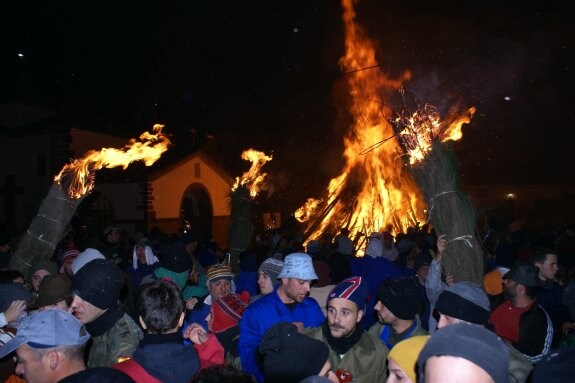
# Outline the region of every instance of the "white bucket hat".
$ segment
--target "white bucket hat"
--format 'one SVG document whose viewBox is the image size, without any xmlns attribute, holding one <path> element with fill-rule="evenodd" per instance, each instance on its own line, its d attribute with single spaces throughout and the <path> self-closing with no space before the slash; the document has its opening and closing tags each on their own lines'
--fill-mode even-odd
<svg viewBox="0 0 575 383">
<path fill-rule="evenodd" d="M 307 281 L 318 279 L 313 266 L 312 259 L 308 254 L 302 253 L 292 253 L 285 257 L 282 270 L 278 276 L 278 279 L 285 278 L 295 278 Z"/>
</svg>

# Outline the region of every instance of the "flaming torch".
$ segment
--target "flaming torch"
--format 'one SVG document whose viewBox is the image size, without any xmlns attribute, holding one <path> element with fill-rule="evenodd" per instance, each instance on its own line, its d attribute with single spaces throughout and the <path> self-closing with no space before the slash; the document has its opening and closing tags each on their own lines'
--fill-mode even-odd
<svg viewBox="0 0 575 383">
<path fill-rule="evenodd" d="M 261 190 L 266 189 L 266 173 L 260 173 L 261 169 L 267 162 L 272 160 L 272 156 L 269 156 L 262 152 L 252 149 L 248 149 L 242 153 L 241 158 L 252 163 L 251 168 L 240 177 L 236 177 L 236 181 L 231 190 L 231 220 L 229 236 L 230 240 L 230 251 L 232 258 L 232 267 L 236 268 L 239 254 L 246 250 L 251 241 L 253 235 L 252 212 L 252 199 L 256 197 Z"/>
<path fill-rule="evenodd" d="M 411 73 L 406 71 L 394 80 L 383 72 L 376 59 L 376 44 L 367 35 L 365 30 L 355 21 L 354 0 L 342 0 L 345 35 L 345 54 L 340 60 L 340 65 L 344 71 L 350 104 L 349 109 L 352 119 L 352 123 L 344 140 L 345 151 L 343 155 L 345 164 L 341 174 L 331 180 L 328 186 L 326 196 L 318 203 L 309 201 L 297 211 L 296 215 L 301 222 L 306 222 L 305 235 L 307 239 L 316 239 L 325 231 L 333 232 L 346 227 L 354 240 L 358 256 L 363 255 L 362 248 L 368 235 L 372 232 L 390 228 L 395 233 L 404 231 L 409 227 L 425 220 L 424 212 L 426 204 L 419 188 L 409 172 L 397 155 L 399 148 L 397 141 L 393 139 L 394 133 L 392 126 L 384 116 L 392 115 L 391 109 L 381 102 L 381 94 L 399 89 L 402 83 L 411 78 Z"/>
<path fill-rule="evenodd" d="M 475 234 L 475 213 L 470 201 L 458 188 L 457 167 L 453 156 L 445 147 L 445 142 L 459 140 L 462 136 L 462 124 L 470 122 L 476 109 L 472 107 L 463 112 L 453 107 L 443 121 L 434 107 L 428 105 L 411 114 L 401 114 L 391 121 L 397 131 L 397 135 L 410 167 L 428 202 L 428 220 L 435 228 L 437 233 L 445 234 L 448 245 L 446 253 L 442 262 L 446 272 L 454 276 L 455 280 L 467 280 L 480 283 L 483 275 L 483 253 Z"/>
<path fill-rule="evenodd" d="M 64 166 L 60 172 L 55 178 L 47 196 L 43 201 L 36 216 L 32 221 L 30 226 L 19 242 L 15 252 L 12 257 L 10 267 L 21 271 L 25 276 L 35 261 L 49 259 L 52 255 L 58 243 L 62 238 L 74 213 L 82 201 L 91 191 L 95 185 L 95 172 L 103 168 L 112 168 L 122 166 L 125 170 L 133 161 L 143 161 L 146 166 L 152 166 L 168 148 L 171 142 L 167 136 L 162 133 L 163 125 L 156 124 L 153 128 L 153 133 L 145 132 L 137 139 L 132 139 L 123 149 L 104 148 L 99 151 L 88 151 L 83 158 L 73 160 Z"/>
</svg>

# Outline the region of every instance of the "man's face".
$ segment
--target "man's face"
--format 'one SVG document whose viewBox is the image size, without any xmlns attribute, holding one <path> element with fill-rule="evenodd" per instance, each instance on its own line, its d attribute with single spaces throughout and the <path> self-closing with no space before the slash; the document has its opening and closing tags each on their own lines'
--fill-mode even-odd
<svg viewBox="0 0 575 383">
<path fill-rule="evenodd" d="M 350 335 L 355 329 L 358 322 L 363 318 L 363 310 L 358 310 L 357 305 L 353 302 L 347 299 L 341 298 L 334 298 L 328 301 L 327 310 L 328 325 L 330 330 L 331 335 L 335 338 L 344 338 Z"/>
<path fill-rule="evenodd" d="M 99 308 L 84 300 L 78 295 L 74 294 L 73 300 L 70 306 L 71 313 L 83 324 L 91 323 L 92 322 L 99 317 L 106 311 Z"/>
<path fill-rule="evenodd" d="M 197 247 L 197 242 L 193 241 L 195 242 L 192 242 L 185 244 L 185 248 L 186 252 L 190 255 L 194 254 L 195 251 Z"/>
<path fill-rule="evenodd" d="M 546 279 L 554 280 L 557 272 L 559 270 L 557 262 L 557 255 L 553 254 L 547 254 L 545 259 L 543 263 L 538 262 L 534 264 L 539 270 L 539 275 L 541 279 Z"/>
<path fill-rule="evenodd" d="M 50 275 L 50 272 L 49 272 L 45 270 L 37 270 L 32 276 L 31 280 L 33 289 L 34 291 L 38 292 L 40 284 L 45 276 Z"/>
<path fill-rule="evenodd" d="M 72 278 L 74 274 L 73 273 L 71 266 L 76 257 L 70 256 L 63 261 L 63 268 L 64 272 L 68 277 Z"/>
<path fill-rule="evenodd" d="M 107 236 L 107 241 L 112 244 L 116 244 L 120 242 L 120 232 L 116 230 L 112 230 Z"/>
<path fill-rule="evenodd" d="M 513 302 L 516 299 L 517 295 L 517 288 L 518 284 L 514 281 L 510 279 L 505 279 L 504 282 L 504 295 L 506 299 Z"/>
<path fill-rule="evenodd" d="M 31 383 L 42 383 L 47 381 L 49 370 L 49 366 L 48 362 L 45 358 L 46 354 L 42 354 L 25 344 L 16 349 L 17 361 L 15 372 L 19 375 L 22 375 L 26 382 Z"/>
<path fill-rule="evenodd" d="M 283 278 L 282 281 L 284 288 L 285 295 L 291 300 L 299 303 L 303 302 L 309 293 L 310 289 L 310 281 L 303 280 L 295 278 Z"/>
<path fill-rule="evenodd" d="M 212 298 L 212 303 L 230 293 L 231 289 L 231 281 L 227 279 L 221 279 L 216 281 L 208 283 L 208 289 L 210 294 Z"/>
<path fill-rule="evenodd" d="M 428 275 L 429 270 L 429 266 L 426 265 L 421 267 L 417 270 L 416 274 L 418 277 L 420 281 L 425 281 Z"/>
<path fill-rule="evenodd" d="M 141 264 L 145 264 L 147 263 L 146 256 L 146 250 L 144 246 L 136 246 L 135 249 L 136 255 L 138 260 Z"/>
<path fill-rule="evenodd" d="M 272 292 L 274 289 L 271 279 L 266 273 L 262 272 L 258 272 L 258 284 L 260 291 L 261 295 L 266 295 Z"/>
<path fill-rule="evenodd" d="M 437 325 L 437 329 L 440 329 L 449 325 L 451 325 L 465 322 L 460 319 L 452 317 L 451 316 L 439 313 L 440 317 L 438 322 Z"/>
<path fill-rule="evenodd" d="M 490 375 L 484 370 L 475 364 L 463 358 L 450 356 L 433 356 L 428 359 L 425 364 L 424 375 L 424 383 L 455 383 L 459 382 L 474 383 L 495 383 Z"/>
<path fill-rule="evenodd" d="M 387 324 L 391 324 L 397 320 L 397 318 L 382 302 L 378 300 L 374 308 L 377 314 L 378 318 L 381 323 Z"/>
</svg>

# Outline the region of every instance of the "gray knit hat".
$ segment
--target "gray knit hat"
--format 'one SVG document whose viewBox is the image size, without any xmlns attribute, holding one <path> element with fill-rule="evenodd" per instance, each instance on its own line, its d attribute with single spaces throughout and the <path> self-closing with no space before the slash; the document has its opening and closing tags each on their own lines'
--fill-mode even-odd
<svg viewBox="0 0 575 383">
<path fill-rule="evenodd" d="M 418 358 L 417 363 L 419 371 L 419 382 L 424 382 L 425 365 L 428 359 L 435 356 L 449 356 L 463 358 L 476 365 L 489 374 L 495 383 L 508 383 L 509 353 L 507 347 L 497 335 L 481 326 L 464 323 L 459 323 L 447 326 L 435 332 L 430 338 L 421 352 Z"/>
<path fill-rule="evenodd" d="M 476 283 L 465 281 L 460 281 L 448 287 L 440 294 L 437 302 L 435 308 L 439 313 L 468 322 L 483 325 L 487 322 L 490 312 L 490 305 L 488 297 L 481 287 Z"/>
<path fill-rule="evenodd" d="M 273 285 L 275 286 L 279 283 L 278 281 L 278 277 L 283 267 L 283 261 L 272 258 L 268 258 L 259 266 L 258 272 L 264 273 L 269 276 L 271 280 Z"/>
</svg>

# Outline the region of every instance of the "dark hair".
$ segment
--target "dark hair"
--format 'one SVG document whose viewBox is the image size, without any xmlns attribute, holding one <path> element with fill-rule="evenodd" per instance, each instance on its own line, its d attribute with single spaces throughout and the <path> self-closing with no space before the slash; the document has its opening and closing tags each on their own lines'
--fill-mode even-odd
<svg viewBox="0 0 575 383">
<path fill-rule="evenodd" d="M 557 253 L 553 250 L 548 248 L 542 247 L 536 247 L 533 251 L 532 255 L 529 257 L 529 261 L 533 264 L 538 263 L 544 263 L 548 254 L 555 254 Z"/>
<path fill-rule="evenodd" d="M 8 270 L 0 270 L 0 283 L 8 283 L 12 282 L 18 278 L 23 278 L 21 279 L 26 280 L 24 276 L 20 271 L 11 269 L 6 269 Z"/>
<path fill-rule="evenodd" d="M 253 377 L 247 373 L 231 365 L 214 365 L 201 370 L 197 376 L 192 381 L 192 383 L 256 383 Z"/>
<path fill-rule="evenodd" d="M 170 281 L 164 280 L 157 280 L 143 285 L 139 291 L 137 299 L 137 312 L 147 327 L 148 333 L 163 334 L 176 328 L 181 315 L 184 310 L 184 301 L 181 292 L 176 284 Z"/>
</svg>

